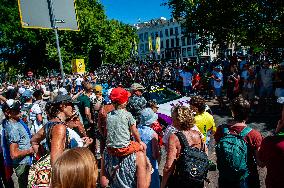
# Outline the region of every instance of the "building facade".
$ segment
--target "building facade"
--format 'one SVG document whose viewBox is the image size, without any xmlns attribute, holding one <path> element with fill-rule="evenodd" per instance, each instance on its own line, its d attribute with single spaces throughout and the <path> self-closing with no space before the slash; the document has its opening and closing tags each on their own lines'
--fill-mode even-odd
<svg viewBox="0 0 284 188">
<path fill-rule="evenodd" d="M 197 42 L 198 36 L 192 33 L 188 35 L 186 35 L 183 28 L 180 23 L 173 19 L 167 20 L 162 17 L 158 19 L 154 19 L 149 22 L 139 23 L 135 25 L 139 39 L 138 48 L 138 56 L 140 60 L 150 59 L 163 60 L 177 60 L 186 61 L 189 59 L 205 58 L 209 60 L 216 58 L 217 50 L 212 48 L 212 43 L 208 44 L 208 47 L 206 51 L 198 54 L 198 48 L 199 46 Z"/>
</svg>

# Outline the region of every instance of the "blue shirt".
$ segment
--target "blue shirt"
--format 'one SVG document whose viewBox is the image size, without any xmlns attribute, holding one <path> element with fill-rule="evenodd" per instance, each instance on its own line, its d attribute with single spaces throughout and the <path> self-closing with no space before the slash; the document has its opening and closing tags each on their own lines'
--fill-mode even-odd
<svg viewBox="0 0 284 188">
<path fill-rule="evenodd" d="M 13 143 L 14 143 L 18 144 L 19 150 L 26 150 L 30 148 L 31 147 L 30 140 L 30 136 L 24 126 L 19 122 L 13 122 L 5 120 L 7 121 L 3 122 L 3 126 L 5 134 L 5 136 L 8 146 L 6 147 L 8 147 Z M 31 156 L 24 156 L 26 157 L 21 157 L 13 160 L 13 165 L 26 164 L 31 165 Z"/>
</svg>

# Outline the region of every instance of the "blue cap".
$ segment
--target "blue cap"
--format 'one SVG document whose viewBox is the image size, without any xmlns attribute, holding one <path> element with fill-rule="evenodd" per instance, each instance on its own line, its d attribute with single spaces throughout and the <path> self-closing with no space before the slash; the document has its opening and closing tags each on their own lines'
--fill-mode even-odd
<svg viewBox="0 0 284 188">
<path fill-rule="evenodd" d="M 23 97 L 27 98 L 31 98 L 33 93 L 32 92 L 31 90 L 27 89 L 27 91 L 26 89 L 22 95 Z"/>
</svg>

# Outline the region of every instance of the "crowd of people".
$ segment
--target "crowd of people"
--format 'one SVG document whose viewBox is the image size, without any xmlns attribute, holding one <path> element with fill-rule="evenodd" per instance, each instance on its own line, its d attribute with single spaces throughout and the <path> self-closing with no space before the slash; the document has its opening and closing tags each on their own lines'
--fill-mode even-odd
<svg viewBox="0 0 284 188">
<path fill-rule="evenodd" d="M 282 187 L 284 183 L 283 171 L 284 143 L 284 63 L 280 63 L 271 68 L 270 61 L 265 61 L 255 64 L 243 58 L 239 60 L 220 60 L 210 63 L 202 62 L 198 64 L 190 61 L 184 64 L 176 63 L 138 63 L 121 66 L 100 67 L 95 72 L 83 75 L 67 75 L 64 81 L 59 77 L 53 76 L 37 79 L 29 78 L 12 83 L 3 82 L 1 86 L 1 155 L 1 180 L 0 187 L 53 187 L 57 188 L 86 187 L 149 187 L 153 188 L 180 187 L 204 187 L 208 170 L 214 168 L 214 163 L 208 160 L 208 133 L 212 134 L 216 143 L 217 166 L 219 173 L 219 187 L 260 187 L 259 177 L 257 167 L 267 167 L 266 187 Z M 278 98 L 278 102 L 283 106 L 282 114 L 275 131 L 275 135 L 264 138 L 258 131 L 248 127 L 246 123 L 252 110 L 256 97 L 265 102 Z M 158 113 L 159 105 L 154 101 L 147 101 L 143 96 L 143 92 L 149 90 L 151 85 L 164 85 L 183 95 L 192 96 L 188 104 L 179 104 L 172 107 L 171 112 L 172 124 L 165 127 L 159 123 Z M 233 119 L 223 125 L 216 125 L 212 114 L 206 111 L 206 99 L 216 97 L 221 109 L 226 106 L 224 99 L 228 100 Z M 158 168 L 161 162 L 161 151 L 164 147 L 166 151 L 166 161 L 161 179 Z M 260 108 L 257 113 L 262 113 Z"/>
</svg>

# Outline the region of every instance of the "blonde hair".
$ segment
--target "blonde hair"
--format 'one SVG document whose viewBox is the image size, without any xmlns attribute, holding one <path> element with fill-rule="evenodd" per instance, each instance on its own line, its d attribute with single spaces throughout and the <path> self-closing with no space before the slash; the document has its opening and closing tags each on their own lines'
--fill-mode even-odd
<svg viewBox="0 0 284 188">
<path fill-rule="evenodd" d="M 172 118 L 176 120 L 177 120 L 178 128 L 180 128 L 182 130 L 188 130 L 194 126 L 195 122 L 193 111 L 189 108 L 185 106 L 183 106 L 177 105 L 179 106 L 174 106 L 172 109 Z"/>
<path fill-rule="evenodd" d="M 95 188 L 98 176 L 98 169 L 96 161 L 94 156 L 90 150 L 86 148 L 75 148 L 68 150 L 64 151 L 62 155 L 57 159 L 53 167 L 52 172 L 52 187 L 55 188 Z"/>
</svg>

